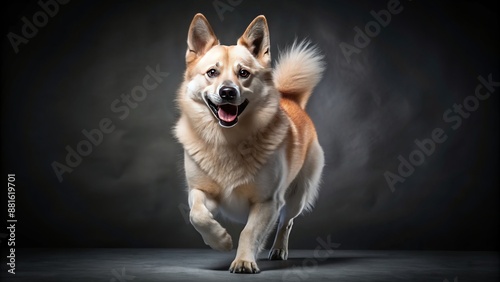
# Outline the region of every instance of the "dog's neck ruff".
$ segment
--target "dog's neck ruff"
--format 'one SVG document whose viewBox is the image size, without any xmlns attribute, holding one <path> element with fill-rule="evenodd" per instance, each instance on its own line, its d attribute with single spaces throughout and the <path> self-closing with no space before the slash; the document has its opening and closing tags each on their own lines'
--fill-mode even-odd
<svg viewBox="0 0 500 282">
<path fill-rule="evenodd" d="M 183 138 L 179 138 L 188 156 L 191 157 L 203 172 L 221 186 L 226 188 L 235 187 L 252 182 L 260 169 L 264 166 L 271 156 L 278 148 L 282 144 L 289 129 L 289 121 L 285 114 L 280 108 L 268 124 L 263 128 L 250 135 L 242 141 L 236 144 L 207 144 L 201 137 L 189 140 Z"/>
</svg>

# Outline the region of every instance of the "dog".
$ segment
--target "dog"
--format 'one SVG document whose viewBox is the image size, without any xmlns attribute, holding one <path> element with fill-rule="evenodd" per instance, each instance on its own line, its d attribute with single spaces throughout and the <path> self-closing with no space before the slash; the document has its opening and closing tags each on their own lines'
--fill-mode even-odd
<svg viewBox="0 0 500 282">
<path fill-rule="evenodd" d="M 268 235 L 278 222 L 275 240 L 269 255 L 270 260 L 286 260 L 288 256 L 288 240 L 294 219 L 304 211 L 312 208 L 318 193 L 320 180 L 324 163 L 324 157 L 313 122 L 305 111 L 306 104 L 314 88 L 320 81 L 324 68 L 323 56 L 308 42 L 296 42 L 279 56 L 279 61 L 273 70 L 271 66 L 270 39 L 267 19 L 261 15 L 253 20 L 234 46 L 221 45 L 207 19 L 201 14 L 196 14 L 191 22 L 188 33 L 184 80 L 177 93 L 176 103 L 180 111 L 180 116 L 174 128 L 174 135 L 184 148 L 184 168 L 188 188 L 189 214 L 190 222 L 201 235 L 205 243 L 215 250 L 228 251 L 232 249 L 232 238 L 214 217 L 219 212 L 229 219 L 246 223 L 240 235 L 236 256 L 228 270 L 233 273 L 260 273 L 256 260 L 257 255 L 264 246 Z"/>
</svg>

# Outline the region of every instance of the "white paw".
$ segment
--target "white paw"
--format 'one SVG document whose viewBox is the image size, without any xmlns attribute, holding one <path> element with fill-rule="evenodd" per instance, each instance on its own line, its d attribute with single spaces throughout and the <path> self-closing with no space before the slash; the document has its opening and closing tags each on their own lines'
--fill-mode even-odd
<svg viewBox="0 0 500 282">
<path fill-rule="evenodd" d="M 211 235 L 203 236 L 204 242 L 208 245 L 213 249 L 220 251 L 224 251 L 226 252 L 232 250 L 233 245 L 231 236 L 229 235 L 225 229 L 223 229 L 221 233 L 221 235 L 215 236 L 216 235 Z"/>
<path fill-rule="evenodd" d="M 260 271 L 255 261 L 253 260 L 249 260 L 235 259 L 231 264 L 229 271 L 232 273 L 259 273 Z"/>
</svg>

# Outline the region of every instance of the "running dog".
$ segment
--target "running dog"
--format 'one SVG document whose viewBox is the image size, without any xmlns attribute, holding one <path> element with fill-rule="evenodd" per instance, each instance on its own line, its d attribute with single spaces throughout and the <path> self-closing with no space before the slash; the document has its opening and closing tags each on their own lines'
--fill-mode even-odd
<svg viewBox="0 0 500 282">
<path fill-rule="evenodd" d="M 234 46 L 221 45 L 206 18 L 201 14 L 196 14 L 192 20 L 188 33 L 184 81 L 178 90 L 176 102 L 181 113 L 173 131 L 184 150 L 184 165 L 188 188 L 188 197 L 190 209 L 190 222 L 201 235 L 205 243 L 216 250 L 229 251 L 233 245 L 231 236 L 214 217 L 218 211 L 230 219 L 247 223 L 240 235 L 236 257 L 229 267 L 230 272 L 241 273 L 259 273 L 255 258 L 278 221 L 277 234 L 268 258 L 275 260 L 286 260 L 288 256 L 288 238 L 295 218 L 305 210 L 311 209 L 318 194 L 318 188 L 324 163 L 324 155 L 313 123 L 305 110 L 306 104 L 324 69 L 322 58 L 317 49 L 306 42 L 296 43 L 280 55 L 275 67 L 271 68 L 270 38 L 266 18 L 261 15 L 254 19 Z"/>
</svg>

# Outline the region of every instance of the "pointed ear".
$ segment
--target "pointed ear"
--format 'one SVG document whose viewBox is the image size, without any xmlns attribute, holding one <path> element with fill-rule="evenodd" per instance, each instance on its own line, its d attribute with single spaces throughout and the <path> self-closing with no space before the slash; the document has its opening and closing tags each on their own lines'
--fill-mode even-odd
<svg viewBox="0 0 500 282">
<path fill-rule="evenodd" d="M 238 44 L 246 47 L 257 59 L 264 67 L 269 67 L 271 59 L 270 48 L 270 42 L 269 31 L 266 18 L 262 14 L 253 20 L 247 28 L 243 35 L 238 39 Z"/>
<path fill-rule="evenodd" d="M 190 25 L 188 35 L 187 43 L 188 47 L 186 55 L 186 62 L 188 63 L 201 56 L 204 54 L 212 47 L 219 44 L 219 42 L 214 33 L 213 30 L 204 15 L 198 12 L 194 17 Z"/>
</svg>

